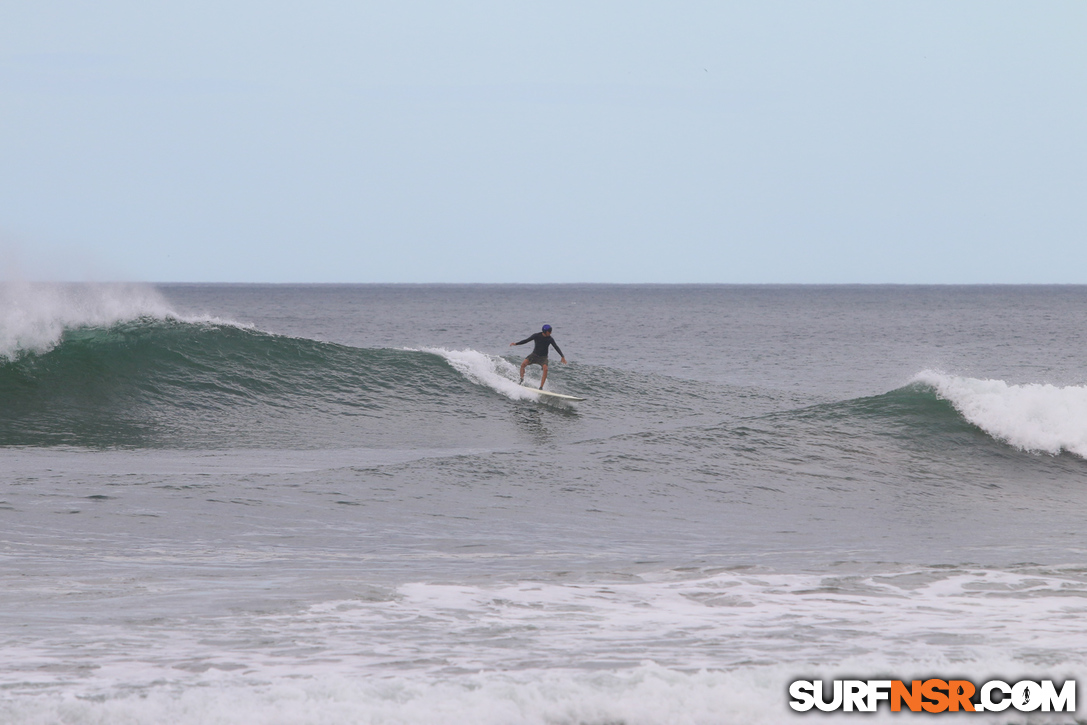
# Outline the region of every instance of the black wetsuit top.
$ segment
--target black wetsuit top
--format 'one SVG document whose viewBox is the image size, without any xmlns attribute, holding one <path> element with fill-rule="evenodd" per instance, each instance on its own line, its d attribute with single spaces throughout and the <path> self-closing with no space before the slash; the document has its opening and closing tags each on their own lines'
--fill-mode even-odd
<svg viewBox="0 0 1087 725">
<path fill-rule="evenodd" d="M 552 336 L 544 336 L 542 332 L 537 332 L 529 337 L 514 344 L 521 345 L 533 340 L 535 347 L 532 355 L 541 358 L 548 358 L 549 346 L 553 346 L 560 355 L 560 357 L 564 357 L 563 353 L 555 341 Z"/>
</svg>

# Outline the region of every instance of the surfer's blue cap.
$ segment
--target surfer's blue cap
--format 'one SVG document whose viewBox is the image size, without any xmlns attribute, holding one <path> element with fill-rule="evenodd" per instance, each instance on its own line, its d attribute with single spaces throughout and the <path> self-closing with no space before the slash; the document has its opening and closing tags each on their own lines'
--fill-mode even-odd
<svg viewBox="0 0 1087 725">
<path fill-rule="evenodd" d="M 542 326 L 542 331 L 547 332 L 547 331 L 551 331 L 552 327 L 550 325 L 546 324 Z"/>
</svg>

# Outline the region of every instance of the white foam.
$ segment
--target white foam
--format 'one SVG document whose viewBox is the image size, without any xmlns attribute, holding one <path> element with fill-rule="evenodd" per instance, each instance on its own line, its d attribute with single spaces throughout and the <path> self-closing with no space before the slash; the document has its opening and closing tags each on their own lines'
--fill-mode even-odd
<svg viewBox="0 0 1087 725">
<path fill-rule="evenodd" d="M 295 612 L 171 618 L 103 624 L 83 615 L 79 623 L 44 631 L 50 636 L 12 635 L 0 673 L 10 683 L 0 699 L 0 722 L 203 723 L 521 723 L 536 725 L 621 723 L 635 725 L 811 721 L 787 709 L 787 683 L 798 678 L 965 676 L 974 681 L 1068 676 L 1087 662 L 1082 610 L 1087 584 L 1078 570 L 903 569 L 871 574 L 793 574 L 725 572 L 691 578 L 666 570 L 624 582 L 519 582 L 495 585 L 408 583 L 382 596 L 323 602 Z M 864 722 L 901 722 L 885 709 Z M 981 715 L 970 722 L 1008 722 L 1000 716 Z"/>
<path fill-rule="evenodd" d="M 515 673 L 481 672 L 454 678 L 424 678 L 397 676 L 353 678 L 334 675 L 258 682 L 248 686 L 208 676 L 198 687 L 182 688 L 162 685 L 148 692 L 83 697 L 46 694 L 0 701 L 0 721 L 20 725 L 51 725 L 58 723 L 125 725 L 172 723 L 179 725 L 326 725 L 339 722 L 361 725 L 777 725 L 781 723 L 879 723 L 930 722 L 928 717 L 889 712 L 885 702 L 877 713 L 796 713 L 787 706 L 787 684 L 796 679 L 832 679 L 843 674 L 808 669 L 798 675 L 796 668 L 752 667 L 740 670 L 683 672 L 647 663 L 625 672 L 524 671 Z M 1069 714 L 1035 712 L 1020 720 L 1008 720 L 1008 713 L 945 713 L 942 720 L 990 725 L 1026 722 L 1036 725 L 1068 725 Z M 915 663 L 918 676 L 962 672 L 959 663 Z M 845 677 L 888 672 L 875 661 L 859 660 L 848 663 Z M 1082 706 L 1073 717 L 1082 718 Z"/>
<path fill-rule="evenodd" d="M 13 359 L 22 352 L 45 353 L 59 343 L 65 331 L 82 327 L 104 327 L 141 318 L 174 319 L 189 322 L 212 322 L 224 324 L 236 324 L 215 318 L 185 316 L 174 311 L 160 293 L 148 285 L 132 284 L 72 284 L 17 281 L 0 281 L 0 359 Z"/>
<path fill-rule="evenodd" d="M 1060 387 L 1048 384 L 1011 385 L 1001 380 L 981 379 L 953 376 L 927 369 L 915 376 L 914 381 L 932 386 L 940 397 L 946 399 L 969 421 L 997 439 L 1022 450 L 1057 454 L 1066 451 L 1087 459 L 1087 386 Z"/>
<path fill-rule="evenodd" d="M 519 375 L 519 367 L 496 355 L 490 355 L 470 349 L 455 351 L 442 348 L 423 348 L 421 351 L 438 355 L 444 358 L 452 367 L 474 383 L 486 386 L 514 400 L 537 400 L 541 397 L 531 389 L 516 382 Z M 538 388 L 540 379 L 526 370 L 526 384 Z"/>
<path fill-rule="evenodd" d="M 309 680 L 282 679 L 249 687 L 208 679 L 198 688 L 176 689 L 161 687 L 149 692 L 91 699 L 47 695 L 0 702 L 0 720 L 27 725 L 63 722 L 124 724 L 161 723 L 193 724 L 300 725 L 336 723 L 395 725 L 671 725 L 773 724 L 792 717 L 782 697 L 781 678 L 750 671 L 682 673 L 648 663 L 627 673 L 603 673 L 528 671 L 513 673 L 482 672 L 455 678 L 426 679 L 400 676 L 360 679 L 332 675 Z"/>
</svg>

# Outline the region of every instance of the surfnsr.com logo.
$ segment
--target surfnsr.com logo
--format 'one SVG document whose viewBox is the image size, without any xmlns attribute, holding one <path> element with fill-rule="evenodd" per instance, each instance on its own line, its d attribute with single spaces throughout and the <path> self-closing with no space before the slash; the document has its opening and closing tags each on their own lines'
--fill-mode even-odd
<svg viewBox="0 0 1087 725">
<path fill-rule="evenodd" d="M 1076 708 L 1076 682 L 1068 679 L 1058 688 L 1052 680 L 1024 680 L 1012 684 L 999 680 L 988 681 L 979 687 L 967 680 L 943 680 L 939 679 L 913 680 L 908 684 L 900 680 L 848 680 L 833 680 L 830 688 L 825 688 L 822 680 L 796 680 L 789 686 L 790 706 L 794 711 L 807 712 L 814 708 L 826 712 L 841 710 L 845 712 L 875 712 L 881 702 L 886 702 L 893 713 L 905 709 L 915 712 L 939 713 L 946 712 L 1001 712 L 1011 707 L 1021 712 L 1074 712 Z"/>
</svg>

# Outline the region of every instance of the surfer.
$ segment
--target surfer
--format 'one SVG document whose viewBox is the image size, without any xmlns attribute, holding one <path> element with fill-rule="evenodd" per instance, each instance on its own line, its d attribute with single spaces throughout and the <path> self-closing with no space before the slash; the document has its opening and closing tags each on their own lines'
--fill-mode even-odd
<svg viewBox="0 0 1087 725">
<path fill-rule="evenodd" d="M 542 366 L 542 377 L 540 387 L 541 391 L 546 381 L 548 372 L 548 357 L 549 347 L 553 346 L 560 355 L 562 364 L 566 364 L 566 360 L 561 350 L 551 335 L 552 329 L 550 325 L 544 324 L 541 332 L 536 333 L 521 341 L 510 343 L 510 347 L 524 344 L 530 341 L 534 342 L 534 351 L 523 360 L 520 369 L 520 381 L 523 385 L 525 369 L 530 364 Z"/>
</svg>

